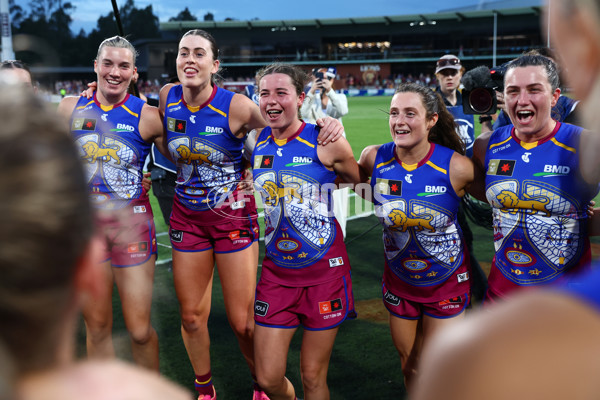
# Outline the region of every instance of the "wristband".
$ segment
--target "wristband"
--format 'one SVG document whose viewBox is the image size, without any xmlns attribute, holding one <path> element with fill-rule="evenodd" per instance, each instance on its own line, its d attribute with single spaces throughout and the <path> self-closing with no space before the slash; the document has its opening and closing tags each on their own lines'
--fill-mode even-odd
<svg viewBox="0 0 600 400">
<path fill-rule="evenodd" d="M 487 122 L 492 120 L 492 117 L 489 115 L 483 115 L 479 116 L 479 122 L 482 123 Z"/>
</svg>

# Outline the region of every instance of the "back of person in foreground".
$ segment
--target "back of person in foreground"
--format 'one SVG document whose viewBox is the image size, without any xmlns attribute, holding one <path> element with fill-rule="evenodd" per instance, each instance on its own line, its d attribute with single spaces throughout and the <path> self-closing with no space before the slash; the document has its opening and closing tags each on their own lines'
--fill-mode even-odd
<svg viewBox="0 0 600 400">
<path fill-rule="evenodd" d="M 100 247 L 93 237 L 92 214 L 82 167 L 66 125 L 50 106 L 21 86 L 4 82 L 0 76 L 0 199 L 0 315 L 0 398 L 27 400 L 32 399 L 186 399 L 190 397 L 184 391 L 155 374 L 118 361 L 95 361 L 78 363 L 74 361 L 74 333 L 82 299 L 87 296 L 93 298 L 98 292 L 98 271 L 96 256 Z"/>
</svg>

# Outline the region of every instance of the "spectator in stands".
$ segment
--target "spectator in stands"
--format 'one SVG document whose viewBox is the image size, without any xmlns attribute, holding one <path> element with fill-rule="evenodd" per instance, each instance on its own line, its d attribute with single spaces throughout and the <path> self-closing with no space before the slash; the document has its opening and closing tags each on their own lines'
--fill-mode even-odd
<svg viewBox="0 0 600 400">
<path fill-rule="evenodd" d="M 593 271 L 567 286 L 528 292 L 517 296 L 447 330 L 442 331 L 431 343 L 423 358 L 420 380 L 412 400 L 471 400 L 480 399 L 497 400 L 511 399 L 579 400 L 600 398 L 597 373 L 600 368 L 600 291 L 600 266 L 596 265 Z M 548 16 L 552 39 L 566 67 L 566 77 L 577 98 L 583 100 L 581 107 L 582 124 L 588 126 L 600 126 L 600 71 L 598 64 L 600 57 L 600 8 L 597 2 L 582 0 L 554 0 Z M 587 132 L 582 135 L 580 149 L 581 174 L 589 181 L 600 180 L 600 134 Z M 464 376 L 469 377 L 469 382 L 465 384 Z"/>
<path fill-rule="evenodd" d="M 462 95 L 459 89 L 461 78 L 465 70 L 458 57 L 448 54 L 441 57 L 436 63 L 436 67 L 435 72 L 439 85 L 436 89 L 440 94 L 449 112 L 454 116 L 457 132 L 465 146 L 467 156 L 472 158 L 473 152 L 473 144 L 475 139 L 474 124 L 474 117 L 463 113 L 462 104 Z M 467 220 L 464 209 L 464 202 L 459 210 L 458 216 L 458 220 L 464 235 L 470 254 L 472 295 L 475 300 L 482 301 L 484 296 L 487 280 L 485 275 L 473 253 L 473 234 Z"/>
<path fill-rule="evenodd" d="M 19 86 L 0 84 L 0 188 L 0 268 L 0 375 L 0 397 L 19 400 L 52 399 L 74 400 L 85 398 L 91 400 L 189 399 L 189 394 L 154 373 L 114 360 L 74 362 L 75 327 L 79 318 L 80 305 L 84 298 L 94 299 L 100 291 L 102 271 L 97 268 L 100 248 L 98 241 L 92 240 L 93 220 L 83 168 L 65 123 L 50 106 L 31 92 Z"/>
<path fill-rule="evenodd" d="M 348 113 L 348 100 L 343 92 L 339 93 L 335 91 L 334 86 L 337 71 L 335 67 L 327 68 L 314 68 L 312 75 L 312 82 L 308 85 L 310 86 L 300 110 L 301 117 L 305 122 L 314 124 L 318 118 L 330 117 L 335 118 L 342 122 L 342 117 Z M 344 187 L 335 191 L 334 192 L 333 206 L 335 215 L 342 229 L 344 239 L 346 236 L 346 227 L 348 212 L 348 205 L 349 187 Z"/>
</svg>

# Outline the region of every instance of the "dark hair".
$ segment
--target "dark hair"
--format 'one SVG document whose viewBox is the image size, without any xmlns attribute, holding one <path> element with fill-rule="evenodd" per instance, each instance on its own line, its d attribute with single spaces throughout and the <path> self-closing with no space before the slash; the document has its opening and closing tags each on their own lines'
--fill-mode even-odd
<svg viewBox="0 0 600 400">
<path fill-rule="evenodd" d="M 257 72 L 258 82 L 265 76 L 270 74 L 281 73 L 289 76 L 295 89 L 297 94 L 300 95 L 303 91 L 306 84 L 310 79 L 309 75 L 303 70 L 301 68 L 291 64 L 281 63 L 273 63 L 261 69 Z"/>
<path fill-rule="evenodd" d="M 185 34 L 183 34 L 180 40 L 188 36 L 199 36 L 209 41 L 211 50 L 213 54 L 213 61 L 217 61 L 219 59 L 220 53 L 218 46 L 216 41 L 212 35 L 206 31 L 201 29 L 195 29 L 187 31 Z M 215 84 L 223 78 L 218 74 L 221 70 L 220 66 L 219 69 L 216 73 L 211 76 L 211 83 Z"/>
<path fill-rule="evenodd" d="M 77 263 L 84 253 L 93 232 L 92 214 L 86 181 L 81 161 L 65 123 L 55 110 L 31 91 L 23 91 L 19 85 L 0 85 L 0 188 L 0 299 L 0 339 L 14 360 L 17 374 L 46 367 L 55 360 L 55 353 L 64 318 L 73 301 L 73 278 Z"/>
<path fill-rule="evenodd" d="M 188 31 L 183 35 L 181 39 L 185 37 L 193 35 L 202 37 L 210 42 L 211 48 L 213 55 L 213 60 L 218 60 L 220 55 L 219 53 L 219 49 L 217 45 L 216 41 L 212 35 L 206 31 L 201 29 L 194 29 Z"/>
<path fill-rule="evenodd" d="M 465 147 L 463 142 L 458 135 L 456 131 L 456 124 L 453 116 L 447 109 L 440 95 L 429 88 L 420 84 L 414 83 L 401 83 L 396 89 L 395 94 L 400 93 L 413 93 L 417 94 L 421 97 L 422 103 L 426 111 L 426 115 L 427 119 L 431 119 L 434 114 L 438 114 L 438 119 L 435 125 L 430 129 L 428 138 L 429 142 L 435 143 L 449 148 L 461 154 L 465 154 Z"/>
<path fill-rule="evenodd" d="M 9 69 L 22 69 L 28 72 L 31 78 L 31 79 L 33 83 L 33 76 L 29 67 L 27 64 L 19 60 L 6 60 L 0 63 L 0 70 Z"/>
<path fill-rule="evenodd" d="M 504 77 L 505 75 L 505 80 L 509 70 L 516 68 L 519 68 L 531 66 L 542 66 L 546 72 L 547 77 L 553 91 L 560 87 L 560 83 L 559 72 L 556 63 L 551 59 L 543 55 L 526 53 L 511 61 L 507 65 Z"/>
</svg>

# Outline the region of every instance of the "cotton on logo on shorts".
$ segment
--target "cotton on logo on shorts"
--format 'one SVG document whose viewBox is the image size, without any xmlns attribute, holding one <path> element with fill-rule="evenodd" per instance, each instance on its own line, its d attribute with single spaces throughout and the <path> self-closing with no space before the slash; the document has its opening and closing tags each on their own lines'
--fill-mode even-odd
<svg viewBox="0 0 600 400">
<path fill-rule="evenodd" d="M 463 272 L 465 273 L 458 274 L 457 277 L 458 283 L 464 282 L 468 280 L 469 280 L 469 273 L 467 272 Z"/>
<path fill-rule="evenodd" d="M 265 302 L 258 300 L 256 300 L 254 310 L 256 315 L 263 317 L 266 316 L 267 312 L 268 312 L 269 304 Z"/>
<path fill-rule="evenodd" d="M 384 300 L 390 304 L 394 306 L 398 306 L 400 303 L 400 299 L 399 297 L 392 294 L 391 292 L 387 291 L 386 292 L 384 296 Z"/>
<path fill-rule="evenodd" d="M 134 206 L 133 208 L 134 214 L 142 213 L 146 213 L 147 212 L 146 207 L 142 205 L 143 206 Z"/>
<path fill-rule="evenodd" d="M 343 257 L 336 257 L 338 258 L 333 258 L 329 259 L 329 263 L 330 267 L 335 267 L 339 266 L 344 265 L 344 262 Z"/>
<path fill-rule="evenodd" d="M 183 232 L 178 230 L 174 230 L 172 229 L 170 233 L 170 236 L 172 241 L 177 243 L 181 243 L 183 239 Z"/>
</svg>

